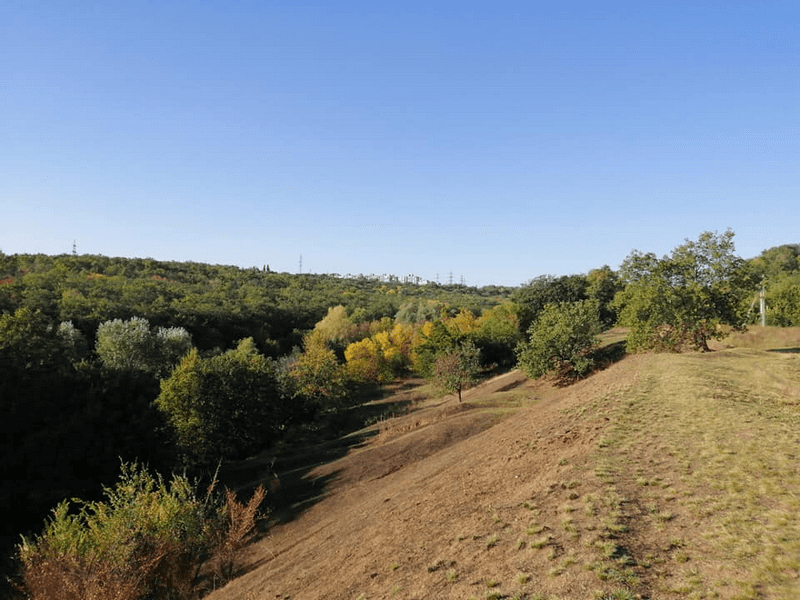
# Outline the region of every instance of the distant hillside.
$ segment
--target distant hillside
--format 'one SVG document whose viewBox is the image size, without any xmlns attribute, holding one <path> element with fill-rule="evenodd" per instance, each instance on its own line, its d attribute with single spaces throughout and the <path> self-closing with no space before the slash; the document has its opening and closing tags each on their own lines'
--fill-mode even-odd
<svg viewBox="0 0 800 600">
<path fill-rule="evenodd" d="M 144 317 L 155 325 L 185 327 L 201 349 L 217 347 L 228 348 L 244 337 L 253 337 L 264 352 L 275 356 L 287 353 L 301 342 L 300 332 L 310 329 L 324 316 L 330 306 L 343 305 L 365 322 L 393 316 L 409 301 L 424 299 L 436 300 L 452 306 L 455 311 L 463 307 L 478 312 L 508 298 L 515 289 L 501 286 L 469 287 L 459 285 L 419 284 L 360 276 L 346 278 L 334 275 L 274 273 L 266 267 L 247 269 L 231 266 L 132 258 L 112 258 L 95 255 L 7 255 L 0 253 L 0 313 L 26 307 L 40 311 L 55 321 L 70 321 L 90 339 L 101 322 L 116 318 Z"/>
</svg>

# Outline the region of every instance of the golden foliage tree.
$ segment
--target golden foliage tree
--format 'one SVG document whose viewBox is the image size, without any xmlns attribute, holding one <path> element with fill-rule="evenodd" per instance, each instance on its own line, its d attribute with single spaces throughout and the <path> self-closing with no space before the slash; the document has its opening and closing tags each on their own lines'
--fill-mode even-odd
<svg viewBox="0 0 800 600">
<path fill-rule="evenodd" d="M 392 372 L 381 345 L 374 338 L 366 338 L 360 341 L 350 344 L 345 351 L 346 367 L 348 376 L 355 381 L 362 382 L 386 382 L 391 380 L 393 376 Z"/>
<path fill-rule="evenodd" d="M 336 403 L 346 397 L 346 374 L 342 365 L 338 362 L 335 352 L 327 346 L 323 336 L 316 329 L 304 338 L 304 351 L 292 365 L 289 370 L 289 375 L 294 382 L 296 391 L 301 395 L 314 400 L 323 400 L 329 403 Z"/>
</svg>

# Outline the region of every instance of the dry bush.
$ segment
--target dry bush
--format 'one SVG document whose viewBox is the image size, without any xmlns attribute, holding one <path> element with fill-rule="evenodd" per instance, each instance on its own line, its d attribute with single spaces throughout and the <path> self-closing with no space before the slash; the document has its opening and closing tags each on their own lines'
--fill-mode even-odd
<svg viewBox="0 0 800 600">
<path fill-rule="evenodd" d="M 160 557 L 154 557 L 149 561 L 144 561 L 122 572 L 109 562 L 96 557 L 82 558 L 46 552 L 42 552 L 25 563 L 21 575 L 22 583 L 21 590 L 29 600 L 74 600 L 78 598 L 88 600 L 135 600 L 142 597 L 147 591 L 148 587 L 146 581 L 154 562 L 158 562 Z"/>
<path fill-rule="evenodd" d="M 260 486 L 246 505 L 239 502 L 233 492 L 226 491 L 223 504 L 212 496 L 214 483 L 204 498 L 196 496 L 194 488 L 186 478 L 178 476 L 168 483 L 159 477 L 154 477 L 136 465 L 123 465 L 123 474 L 117 487 L 106 489 L 107 502 L 78 503 L 78 512 L 67 502 L 63 502 L 55 509 L 42 535 L 33 540 L 24 539 L 18 550 L 21 563 L 19 590 L 27 600 L 136 600 L 156 598 L 160 600 L 188 600 L 197 597 L 200 590 L 195 584 L 204 562 L 208 563 L 216 581 L 228 582 L 236 572 L 236 552 L 255 536 L 258 508 L 266 495 Z"/>
<path fill-rule="evenodd" d="M 234 492 L 226 489 L 223 525 L 219 531 L 212 553 L 210 564 L 215 579 L 224 583 L 230 581 L 235 575 L 238 569 L 236 559 L 238 551 L 254 538 L 256 534 L 256 524 L 259 514 L 259 508 L 266 495 L 266 490 L 260 485 L 246 505 L 239 502 Z"/>
<path fill-rule="evenodd" d="M 28 600 L 138 600 L 145 597 L 152 597 L 161 600 L 188 600 L 196 597 L 193 581 L 196 574 L 195 566 L 185 552 L 176 544 L 167 542 L 158 545 L 146 544 L 141 545 L 122 568 L 104 557 L 94 556 L 79 557 L 55 553 L 41 552 L 24 564 L 21 576 L 22 582 L 20 590 Z"/>
</svg>

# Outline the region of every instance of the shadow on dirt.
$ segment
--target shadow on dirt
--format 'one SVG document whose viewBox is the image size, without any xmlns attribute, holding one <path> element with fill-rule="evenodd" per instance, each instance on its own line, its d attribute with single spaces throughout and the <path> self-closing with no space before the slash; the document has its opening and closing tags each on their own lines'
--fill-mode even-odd
<svg viewBox="0 0 800 600">
<path fill-rule="evenodd" d="M 273 525 L 292 521 L 326 495 L 331 483 L 337 478 L 338 471 L 320 477 L 312 475 L 313 469 L 344 457 L 350 450 L 362 446 L 378 432 L 374 429 L 364 431 L 365 427 L 411 411 L 417 401 L 425 396 L 416 391 L 424 382 L 418 379 L 401 380 L 382 387 L 375 386 L 358 390 L 355 406 L 327 414 L 312 425 L 300 428 L 290 433 L 278 445 L 248 459 L 229 463 L 221 468 L 219 477 L 223 485 L 235 490 L 241 499 L 248 499 L 259 485 L 263 485 L 268 495 L 261 510 L 270 514 L 259 526 L 262 533 Z"/>
</svg>

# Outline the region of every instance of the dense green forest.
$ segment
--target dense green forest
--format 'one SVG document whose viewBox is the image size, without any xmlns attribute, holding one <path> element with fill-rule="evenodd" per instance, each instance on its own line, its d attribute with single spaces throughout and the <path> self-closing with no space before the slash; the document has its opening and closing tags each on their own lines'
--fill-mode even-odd
<svg viewBox="0 0 800 600">
<path fill-rule="evenodd" d="M 240 338 L 253 337 L 264 352 L 276 356 L 287 353 L 302 340 L 302 334 L 324 316 L 329 306 L 343 305 L 361 321 L 377 320 L 383 317 L 394 317 L 402 305 L 415 298 L 434 299 L 453 306 L 478 311 L 495 305 L 513 292 L 513 288 L 493 286 L 479 288 L 451 285 L 402 283 L 398 280 L 386 282 L 364 276 L 348 279 L 332 275 L 274 273 L 265 268 L 244 269 L 236 267 L 183 262 L 166 262 L 149 259 L 110 258 L 92 255 L 5 255 L 0 252 L 0 311 L 7 312 L 23 307 L 39 311 L 53 321 L 71 321 L 91 341 L 99 324 L 110 319 L 146 318 L 152 325 L 184 327 L 191 334 L 195 344 L 201 350 L 232 347 Z"/>
<path fill-rule="evenodd" d="M 800 326 L 800 243 L 774 247 L 747 261 L 734 256 L 731 231 L 724 234 L 704 234 L 662 258 L 633 251 L 617 272 L 604 265 L 585 274 L 539 276 L 518 287 L 417 284 L 338 275 L 274 273 L 267 269 L 83 255 L 0 255 L 0 403 L 2 407 L 2 534 L 9 537 L 40 528 L 42 518 L 60 499 L 77 496 L 93 498 L 116 477 L 121 461 L 142 461 L 163 474 L 183 469 L 199 474 L 222 459 L 236 460 L 264 449 L 348 408 L 363 389 L 412 372 L 427 377 L 445 391 L 458 392 L 481 375 L 519 366 L 535 376 L 550 372 L 566 377 L 583 376 L 592 369 L 593 335 L 616 324 L 630 327 L 629 350 L 702 348 L 726 326 L 738 327 L 758 321 L 758 291 L 765 287 L 768 325 Z"/>
<path fill-rule="evenodd" d="M 3 405 L 2 466 L 4 484 L 0 501 L 8 518 L 2 527 L 10 535 L 25 527 L 37 527 L 43 514 L 61 498 L 81 494 L 93 496 L 101 482 L 114 480 L 120 460 L 139 458 L 166 472 L 182 465 L 175 446 L 176 431 L 153 403 L 160 393 L 160 381 L 175 364 L 158 367 L 113 359 L 115 336 L 135 335 L 136 324 L 169 337 L 169 331 L 186 333 L 204 366 L 220 363 L 225 352 L 234 351 L 244 338 L 254 341 L 250 352 L 272 360 L 299 352 L 305 335 L 335 306 L 344 306 L 352 323 L 368 333 L 370 323 L 394 318 L 403 307 L 408 313 L 417 311 L 420 303 L 448 311 L 470 310 L 478 314 L 507 300 L 514 290 L 506 287 L 471 288 L 458 285 L 417 285 L 359 277 L 347 279 L 331 275 L 273 273 L 265 269 L 83 255 L 0 255 L 0 397 Z M 120 337 L 118 351 L 129 359 L 138 353 L 151 361 L 157 346 L 125 347 Z M 312 418 L 307 406 L 294 399 L 295 418 Z"/>
</svg>

